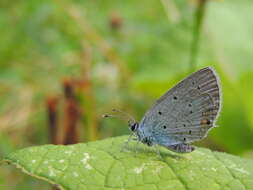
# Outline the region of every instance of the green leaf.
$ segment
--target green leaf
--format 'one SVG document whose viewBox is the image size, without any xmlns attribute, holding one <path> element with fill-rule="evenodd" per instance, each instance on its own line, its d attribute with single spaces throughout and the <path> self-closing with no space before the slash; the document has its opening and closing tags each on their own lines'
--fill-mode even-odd
<svg viewBox="0 0 253 190">
<path fill-rule="evenodd" d="M 136 142 L 131 142 L 124 152 L 120 151 L 127 137 L 123 136 L 89 143 L 64 146 L 62 145 L 47 145 L 22 149 L 11 154 L 5 158 L 2 162 L 14 164 L 17 168 L 21 168 L 23 172 L 40 179 L 45 180 L 53 184 L 58 184 L 61 189 L 76 190 L 96 189 L 131 190 L 135 189 L 138 190 L 158 190 L 210 190 L 228 190 L 232 189 L 237 190 L 248 190 L 253 189 L 253 161 L 245 159 L 224 153 L 215 152 L 202 148 L 196 148 L 195 152 L 184 154 L 178 154 L 160 147 L 162 159 L 157 155 L 154 149 L 141 144 L 135 155 Z"/>
</svg>

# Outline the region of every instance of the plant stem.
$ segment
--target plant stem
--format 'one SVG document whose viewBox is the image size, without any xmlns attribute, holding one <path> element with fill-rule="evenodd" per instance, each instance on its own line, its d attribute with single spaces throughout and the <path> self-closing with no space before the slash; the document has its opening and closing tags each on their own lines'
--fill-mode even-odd
<svg viewBox="0 0 253 190">
<path fill-rule="evenodd" d="M 197 9 L 195 13 L 194 23 L 192 33 L 192 40 L 190 54 L 190 58 L 189 67 L 190 72 L 194 71 L 196 68 L 198 54 L 199 48 L 199 40 L 201 32 L 201 27 L 202 27 L 205 10 L 207 0 L 199 0 Z"/>
<path fill-rule="evenodd" d="M 47 105 L 48 123 L 49 127 L 50 143 L 55 144 L 57 144 L 57 130 L 58 124 L 57 126 L 58 118 L 58 109 L 57 111 L 58 103 L 58 99 L 60 99 L 56 96 L 51 96 L 47 98 Z"/>
<path fill-rule="evenodd" d="M 63 82 L 64 93 L 65 97 L 64 114 L 64 122 L 63 135 L 61 139 L 60 140 L 61 143 L 59 144 L 74 144 L 78 143 L 79 136 L 78 135 L 78 128 L 77 124 L 80 119 L 80 110 L 79 105 L 76 98 L 75 89 L 75 84 L 73 80 L 74 79 L 65 79 Z"/>
</svg>

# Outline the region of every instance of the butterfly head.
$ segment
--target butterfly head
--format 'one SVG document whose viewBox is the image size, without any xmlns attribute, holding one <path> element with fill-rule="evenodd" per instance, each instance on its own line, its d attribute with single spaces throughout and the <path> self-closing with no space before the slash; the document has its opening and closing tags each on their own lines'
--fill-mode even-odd
<svg viewBox="0 0 253 190">
<path fill-rule="evenodd" d="M 138 122 L 133 122 L 129 121 L 128 124 L 129 128 L 132 132 L 136 132 L 136 130 L 137 130 L 139 126 Z"/>
</svg>

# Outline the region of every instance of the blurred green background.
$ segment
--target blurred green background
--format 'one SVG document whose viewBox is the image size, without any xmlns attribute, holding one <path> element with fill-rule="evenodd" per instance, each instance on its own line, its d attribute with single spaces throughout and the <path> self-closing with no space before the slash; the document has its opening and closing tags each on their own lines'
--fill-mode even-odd
<svg viewBox="0 0 253 190">
<path fill-rule="evenodd" d="M 85 142 L 129 133 L 126 123 L 115 119 L 104 120 L 100 115 L 110 112 L 112 108 L 117 108 L 128 112 L 139 120 L 156 99 L 180 80 L 191 72 L 209 65 L 214 67 L 220 75 L 223 92 L 223 108 L 217 123 L 219 127 L 211 131 L 206 139 L 197 144 L 214 150 L 218 150 L 249 158 L 253 158 L 253 13 L 253 2 L 248 0 L 200 1 L 147 0 L 137 1 L 132 0 L 124 1 L 111 0 L 73 1 L 47 0 L 41 1 L 35 0 L 27 1 L 21 0 L 13 1 L 1 0 L 0 6 L 0 158 L 17 149 L 24 147 L 52 143 L 50 139 L 49 107 L 56 104 L 55 109 L 58 131 L 61 134 L 68 122 L 66 90 L 66 83 L 70 83 L 75 95 L 74 103 L 79 113 L 75 119 L 76 135 L 79 142 Z M 1 166 L 0 173 L 0 189 L 51 189 L 49 185 L 22 174 L 10 166 Z"/>
</svg>

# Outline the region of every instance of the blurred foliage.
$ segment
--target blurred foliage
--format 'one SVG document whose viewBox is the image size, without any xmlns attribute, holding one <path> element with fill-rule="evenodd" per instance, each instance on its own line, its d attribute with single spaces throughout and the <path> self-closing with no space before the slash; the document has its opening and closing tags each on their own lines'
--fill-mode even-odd
<svg viewBox="0 0 253 190">
<path fill-rule="evenodd" d="M 0 157 L 21 147 L 49 143 L 46 104 L 47 97 L 51 95 L 63 97 L 63 79 L 70 78 L 89 81 L 89 85 L 79 88 L 78 95 L 82 112 L 80 124 L 80 141 L 94 140 L 128 133 L 126 123 L 116 120 L 103 120 L 100 116 L 114 108 L 118 108 L 128 112 L 139 119 L 158 97 L 189 73 L 190 50 L 194 23 L 194 14 L 196 10 L 196 1 L 171 1 L 167 0 L 157 1 L 153 0 L 135 1 L 131 0 L 122 2 L 114 0 L 72 1 L 40 1 L 36 0 L 28 1 L 10 1 L 2 0 L 0 4 L 0 110 Z M 234 1 L 207 1 L 200 37 L 199 51 L 196 64 L 198 69 L 208 65 L 214 66 L 220 75 L 223 91 L 223 108 L 218 123 L 219 128 L 212 130 L 207 138 L 198 144 L 214 149 L 248 157 L 253 157 L 253 67 L 252 63 L 253 59 L 253 27 L 252 23 L 253 9 L 252 2 L 247 0 Z M 0 189 L 27 189 L 44 188 L 40 184 L 20 175 L 9 169 L 4 168 L 0 172 Z M 10 187 L 9 180 L 15 181 L 18 185 Z M 62 100 L 58 109 L 62 110 Z"/>
</svg>

